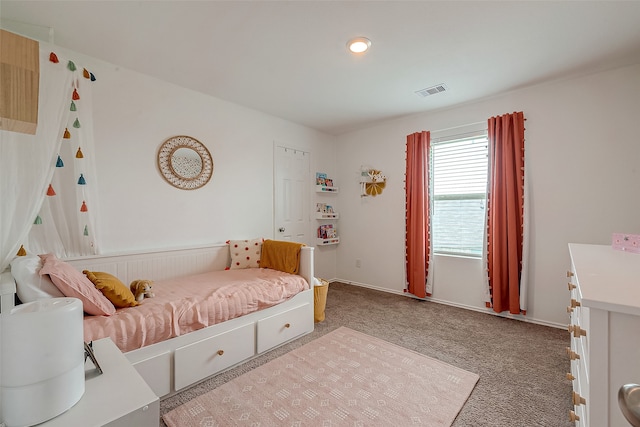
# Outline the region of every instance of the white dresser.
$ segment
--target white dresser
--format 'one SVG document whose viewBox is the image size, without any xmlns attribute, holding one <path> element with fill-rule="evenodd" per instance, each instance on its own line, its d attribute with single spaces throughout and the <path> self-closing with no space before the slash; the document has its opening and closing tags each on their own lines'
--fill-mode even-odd
<svg viewBox="0 0 640 427">
<path fill-rule="evenodd" d="M 566 350 L 571 361 L 571 371 L 567 376 L 573 383 L 572 400 L 575 408 L 569 415 L 577 426 L 610 427 L 629 427 L 628 423 L 620 411 L 617 400 L 618 389 L 626 383 L 640 383 L 640 254 L 618 251 L 603 245 L 569 244 L 571 260 L 571 269 L 568 273 L 570 298 L 567 310 L 570 314 L 569 331 L 571 335 L 571 346 Z"/>
</svg>

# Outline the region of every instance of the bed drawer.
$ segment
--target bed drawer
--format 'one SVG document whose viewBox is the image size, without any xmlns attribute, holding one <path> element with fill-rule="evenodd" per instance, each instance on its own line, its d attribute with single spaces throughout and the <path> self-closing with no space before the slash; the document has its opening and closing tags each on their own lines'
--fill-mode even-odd
<svg viewBox="0 0 640 427">
<path fill-rule="evenodd" d="M 174 386 L 176 391 L 232 366 L 254 355 L 255 351 L 255 324 L 251 322 L 234 329 L 176 349 L 174 355 Z"/>
<path fill-rule="evenodd" d="M 305 304 L 273 316 L 258 321 L 257 329 L 258 333 L 257 348 L 258 353 L 261 353 L 292 339 L 300 335 L 313 330 L 314 326 L 313 307 L 309 304 Z"/>
</svg>

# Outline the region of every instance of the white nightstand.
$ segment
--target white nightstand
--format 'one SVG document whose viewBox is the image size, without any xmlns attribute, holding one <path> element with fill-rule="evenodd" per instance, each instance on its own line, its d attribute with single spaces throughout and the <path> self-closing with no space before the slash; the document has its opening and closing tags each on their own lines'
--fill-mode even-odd
<svg viewBox="0 0 640 427">
<path fill-rule="evenodd" d="M 44 427 L 97 427 L 101 426 L 116 427 L 157 427 L 159 423 L 159 399 L 153 392 L 122 353 L 109 338 L 93 341 L 93 351 L 104 373 L 99 375 L 88 357 L 85 366 L 85 393 L 78 403 L 62 414 L 40 425 Z"/>
</svg>

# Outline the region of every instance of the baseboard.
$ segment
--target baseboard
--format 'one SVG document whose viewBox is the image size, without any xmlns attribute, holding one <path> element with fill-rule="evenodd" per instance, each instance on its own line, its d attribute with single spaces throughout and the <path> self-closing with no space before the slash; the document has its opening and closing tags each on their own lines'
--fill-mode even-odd
<svg viewBox="0 0 640 427">
<path fill-rule="evenodd" d="M 436 303 L 455 307 L 478 312 L 521 321 L 561 329 L 566 329 L 566 324 L 560 324 L 539 319 L 532 318 L 521 315 L 516 315 L 500 313 L 495 312 L 489 308 L 476 307 L 431 297 L 426 297 L 424 300 Z M 362 287 L 383 292 L 399 295 L 411 298 L 417 298 L 405 292 L 395 291 L 384 288 L 373 286 L 368 284 L 335 278 L 329 280 L 329 283 L 338 282 Z"/>
</svg>

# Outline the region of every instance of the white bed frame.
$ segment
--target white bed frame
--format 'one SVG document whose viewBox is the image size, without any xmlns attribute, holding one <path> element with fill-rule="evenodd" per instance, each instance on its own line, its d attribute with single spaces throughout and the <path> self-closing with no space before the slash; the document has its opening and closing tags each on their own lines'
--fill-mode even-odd
<svg viewBox="0 0 640 427">
<path fill-rule="evenodd" d="M 314 276 L 313 247 L 302 247 L 298 274 L 307 280 L 311 288 L 298 294 L 284 303 L 155 344 L 125 353 L 127 358 L 159 397 L 165 397 L 259 355 L 276 347 L 312 332 L 314 328 Z M 85 269 L 111 273 L 127 284 L 136 279 L 162 280 L 187 275 L 225 269 L 229 262 L 229 252 L 227 244 L 206 247 L 114 255 L 92 256 L 65 260 L 81 271 Z"/>
</svg>

